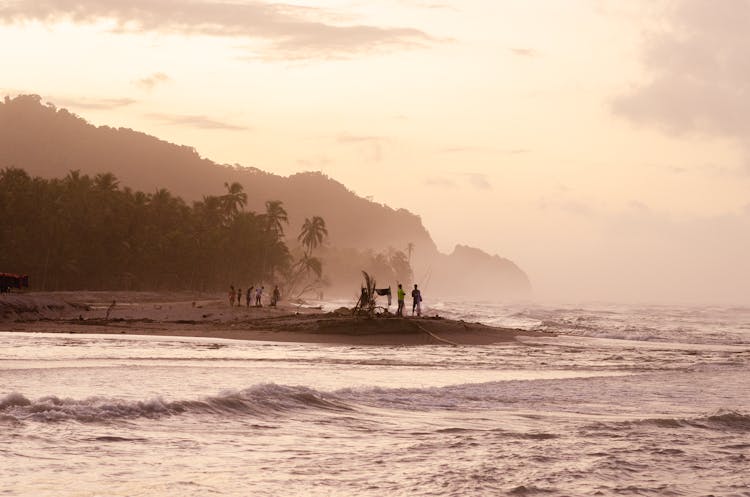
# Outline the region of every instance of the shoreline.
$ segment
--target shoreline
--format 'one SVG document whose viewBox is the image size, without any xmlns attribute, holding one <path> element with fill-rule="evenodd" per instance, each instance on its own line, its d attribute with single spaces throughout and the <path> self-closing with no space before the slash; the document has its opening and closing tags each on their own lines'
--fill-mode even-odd
<svg viewBox="0 0 750 497">
<path fill-rule="evenodd" d="M 320 309 L 282 302 L 278 307 L 230 307 L 226 300 L 217 295 L 147 292 L 31 292 L 0 295 L 0 331 L 72 334 L 115 334 L 210 338 L 319 344 L 404 346 L 423 345 L 485 345 L 514 342 L 518 336 L 550 336 L 545 333 L 498 327 L 448 319 L 437 316 L 409 317 L 381 316 L 374 318 L 356 317 L 341 309 L 334 312 L 324 312 Z"/>
</svg>

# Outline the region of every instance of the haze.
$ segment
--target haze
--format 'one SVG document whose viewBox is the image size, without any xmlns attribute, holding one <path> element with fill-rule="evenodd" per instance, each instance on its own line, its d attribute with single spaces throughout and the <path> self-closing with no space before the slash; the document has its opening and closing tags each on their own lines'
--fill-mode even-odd
<svg viewBox="0 0 750 497">
<path fill-rule="evenodd" d="M 375 3 L 343 1 L 233 2 L 153 0 L 128 1 L 106 0 L 0 0 L 1 92 L 8 95 L 33 92 L 98 124 L 130 127 L 176 143 L 190 145 L 214 161 L 247 165 L 280 174 L 318 169 L 375 201 L 415 211 L 445 253 L 461 242 L 512 259 L 529 274 L 538 299 L 721 303 L 746 303 L 750 288 L 750 150 L 747 89 L 750 82 L 750 47 L 746 44 L 750 0 L 706 0 L 609 2 L 592 0 L 460 1 L 385 0 Z"/>
</svg>

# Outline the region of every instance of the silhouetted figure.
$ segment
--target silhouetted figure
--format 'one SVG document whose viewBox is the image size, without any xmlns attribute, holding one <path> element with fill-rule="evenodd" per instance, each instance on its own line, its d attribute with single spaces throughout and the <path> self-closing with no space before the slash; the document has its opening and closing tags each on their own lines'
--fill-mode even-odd
<svg viewBox="0 0 750 497">
<path fill-rule="evenodd" d="M 275 307 L 280 299 L 280 292 L 278 288 L 278 285 L 275 285 L 272 295 L 271 303 L 270 305 Z"/>
<path fill-rule="evenodd" d="M 238 288 L 237 291 L 237 297 L 236 299 L 238 308 L 239 307 L 241 307 L 242 297 L 242 292 L 241 288 Z"/>
<path fill-rule="evenodd" d="M 265 286 L 261 286 L 256 289 L 256 307 L 262 307 L 262 294 Z"/>
<path fill-rule="evenodd" d="M 248 307 L 249 309 L 252 300 L 253 290 L 253 288 L 255 287 L 251 286 L 247 289 L 246 296 L 246 307 Z"/>
<path fill-rule="evenodd" d="M 230 285 L 228 294 L 230 307 L 233 307 L 234 305 L 236 295 L 235 290 L 233 285 L 234 284 Z"/>
<path fill-rule="evenodd" d="M 411 294 L 413 301 L 412 312 L 413 316 L 416 309 L 417 316 L 421 316 L 421 308 L 422 296 L 417 284 L 415 284 Z"/>
<path fill-rule="evenodd" d="M 398 306 L 397 310 L 396 315 L 403 317 L 403 312 L 405 301 L 405 293 L 402 287 L 402 284 L 398 283 L 397 298 Z"/>
</svg>

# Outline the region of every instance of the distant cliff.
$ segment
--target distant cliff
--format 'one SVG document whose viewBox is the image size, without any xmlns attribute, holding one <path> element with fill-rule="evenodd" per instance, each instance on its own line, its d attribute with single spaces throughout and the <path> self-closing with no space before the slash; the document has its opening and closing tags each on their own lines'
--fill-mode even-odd
<svg viewBox="0 0 750 497">
<path fill-rule="evenodd" d="M 201 157 L 193 148 L 173 144 L 131 129 L 92 125 L 70 112 L 42 102 L 39 96 L 25 95 L 0 101 L 0 168 L 17 167 L 44 178 L 62 177 L 72 170 L 91 175 L 111 172 L 125 185 L 135 190 L 152 191 L 163 187 L 188 201 L 200 200 L 202 195 L 225 193 L 224 182 L 240 182 L 248 196 L 248 209 L 262 211 L 266 200 L 282 200 L 291 220 L 287 233 L 296 234 L 305 217 L 320 215 L 327 221 L 330 244 L 338 247 L 378 251 L 392 247 L 403 252 L 411 242 L 423 268 L 432 268 L 431 285 L 450 294 L 500 296 L 527 294 L 530 288 L 526 275 L 511 262 L 497 257 L 493 258 L 478 250 L 460 246 L 449 256 L 441 254 L 418 216 L 404 209 L 396 209 L 359 197 L 340 183 L 318 172 L 307 172 L 285 177 L 250 168 L 220 165 Z M 494 295 L 483 293 L 494 286 Z"/>
<path fill-rule="evenodd" d="M 432 267 L 427 269 L 425 283 L 431 293 L 443 296 L 468 297 L 493 300 L 501 296 L 514 296 L 518 297 L 529 296 L 531 287 L 528 277 L 516 264 L 509 260 L 498 256 L 492 256 L 478 249 L 458 244 L 450 255 L 440 255 L 433 260 Z"/>
</svg>

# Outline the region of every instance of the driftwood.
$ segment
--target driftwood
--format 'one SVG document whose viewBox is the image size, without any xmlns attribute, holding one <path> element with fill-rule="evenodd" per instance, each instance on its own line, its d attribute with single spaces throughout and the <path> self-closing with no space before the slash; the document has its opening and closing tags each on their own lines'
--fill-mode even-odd
<svg viewBox="0 0 750 497">
<path fill-rule="evenodd" d="M 364 279 L 364 284 L 361 289 L 360 295 L 357 302 L 352 311 L 353 315 L 364 315 L 370 317 L 374 317 L 376 308 L 377 307 L 375 302 L 376 294 L 375 290 L 376 286 L 375 279 L 369 275 L 366 271 L 362 271 Z"/>
<path fill-rule="evenodd" d="M 366 272 L 362 271 L 364 279 L 364 284 L 361 289 L 356 305 L 352 308 L 352 314 L 356 316 L 363 316 L 371 318 L 379 314 L 389 314 L 389 309 L 385 307 L 376 304 L 376 299 L 378 295 L 387 296 L 388 300 L 388 306 L 391 306 L 391 288 L 376 289 L 376 280 Z"/>
</svg>

